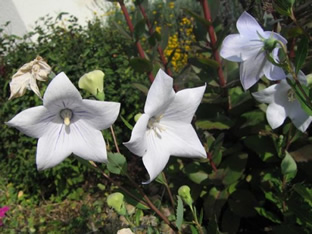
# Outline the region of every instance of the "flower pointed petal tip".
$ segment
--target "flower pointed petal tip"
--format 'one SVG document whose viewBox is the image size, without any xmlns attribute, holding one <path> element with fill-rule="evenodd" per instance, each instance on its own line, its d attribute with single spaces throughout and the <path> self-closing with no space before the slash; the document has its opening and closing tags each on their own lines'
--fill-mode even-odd
<svg viewBox="0 0 312 234">
<path fill-rule="evenodd" d="M 263 34 L 263 30 L 256 20 L 255 18 L 245 11 L 244 11 L 239 18 L 236 25 L 239 32 L 241 34 L 245 36 L 247 36 L 251 38 L 259 38 L 258 34 Z"/>
<path fill-rule="evenodd" d="M 74 105 L 80 105 L 81 103 L 82 98 L 79 92 L 69 79 L 64 72 L 60 72 L 55 78 L 54 77 L 48 86 L 44 95 L 43 99 L 43 103 L 45 107 L 50 108 L 55 108 L 57 109 L 64 108 L 64 103 L 68 106 L 70 102 Z M 70 106 L 67 107 L 70 108 Z"/>
<path fill-rule="evenodd" d="M 144 109 L 144 112 L 152 116 L 154 116 L 165 110 L 168 106 L 173 100 L 175 96 L 175 94 L 173 90 L 173 79 L 160 69 L 159 70 L 155 79 L 152 84 L 148 92 L 146 101 Z"/>
</svg>

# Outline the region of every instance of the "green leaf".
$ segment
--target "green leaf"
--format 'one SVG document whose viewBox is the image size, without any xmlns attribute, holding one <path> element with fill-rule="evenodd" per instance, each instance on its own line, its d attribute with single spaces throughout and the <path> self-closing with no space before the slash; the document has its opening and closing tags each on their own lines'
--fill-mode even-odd
<svg viewBox="0 0 312 234">
<path fill-rule="evenodd" d="M 152 63 L 148 60 L 144 58 L 135 57 L 137 58 L 132 58 L 130 61 L 130 66 L 136 71 L 141 73 L 148 72 L 152 71 L 153 67 Z"/>
<path fill-rule="evenodd" d="M 182 200 L 180 196 L 177 196 L 178 201 L 177 203 L 176 218 L 176 226 L 177 226 L 179 230 L 181 230 L 182 222 L 183 224 L 183 219 L 184 209 Z"/>
<path fill-rule="evenodd" d="M 120 115 L 121 118 L 123 122 L 126 126 L 127 127 L 131 130 L 133 129 L 133 126 L 124 118 Z"/>
<path fill-rule="evenodd" d="M 226 118 L 218 118 L 214 120 L 200 120 L 195 122 L 196 127 L 201 129 L 210 130 L 214 129 L 223 130 L 229 129 L 232 125 L 233 124 L 232 121 Z"/>
<path fill-rule="evenodd" d="M 246 164 L 247 162 L 248 154 L 242 153 L 241 154 L 237 154 L 230 156 L 232 157 L 228 157 L 222 162 L 221 167 L 225 169 L 225 175 L 222 182 L 223 182 L 224 185 L 230 185 L 236 182 L 242 175 L 245 169 Z"/>
<path fill-rule="evenodd" d="M 229 206 L 231 210 L 234 213 L 242 217 L 248 217 L 255 216 L 256 214 L 254 207 L 258 205 L 258 202 L 254 196 L 249 190 L 245 189 L 239 189 L 232 194 L 228 200 Z"/>
<path fill-rule="evenodd" d="M 110 152 L 107 154 L 108 158 L 107 168 L 111 173 L 121 175 L 125 175 L 127 172 L 127 163 L 126 159 L 122 154 L 118 153 L 112 153 Z"/>
<path fill-rule="evenodd" d="M 145 86 L 141 84 L 137 83 L 133 83 L 132 86 L 143 92 L 146 96 L 148 92 L 148 88 Z"/>
<path fill-rule="evenodd" d="M 204 182 L 208 179 L 208 175 L 205 168 L 202 167 L 199 163 L 195 162 L 195 163 L 188 164 L 184 169 L 185 174 L 189 177 L 189 179 L 193 181 L 194 183 L 199 184 L 203 183 Z"/>
<path fill-rule="evenodd" d="M 286 181 L 289 181 L 295 177 L 297 172 L 297 165 L 295 161 L 290 154 L 286 151 L 286 154 L 284 158 L 281 163 L 281 170 L 282 174 L 286 177 Z"/>
<path fill-rule="evenodd" d="M 280 224 L 281 222 L 279 218 L 274 214 L 271 212 L 266 210 L 262 207 L 255 207 L 255 209 L 259 215 L 260 215 L 266 218 L 275 223 L 276 223 Z"/>
<path fill-rule="evenodd" d="M 308 54 L 308 51 L 309 47 L 308 48 L 309 39 L 305 36 L 304 36 L 297 45 L 297 48 L 295 56 L 295 71 L 297 75 L 300 69 L 301 69 L 304 64 L 305 61 Z"/>
<path fill-rule="evenodd" d="M 274 145 L 270 137 L 258 135 L 254 135 L 252 136 L 247 136 L 244 140 L 244 144 L 251 150 L 258 154 L 260 157 L 264 162 L 269 160 L 273 158 L 275 156 L 275 152 Z"/>
<path fill-rule="evenodd" d="M 145 31 L 145 26 L 146 22 L 145 19 L 140 19 L 142 20 L 139 20 L 136 24 L 134 28 L 134 34 L 136 39 L 138 40 L 141 36 L 141 35 L 145 33 L 146 29 Z"/>
<path fill-rule="evenodd" d="M 309 203 L 310 206 L 312 206 L 312 189 L 306 187 L 302 184 L 295 184 L 293 187 L 294 190 L 308 203 Z"/>
<path fill-rule="evenodd" d="M 130 196 L 122 190 L 121 189 L 117 189 L 117 191 L 121 192 L 124 196 L 124 198 L 127 203 L 132 205 L 139 209 L 143 210 L 147 210 L 150 209 L 149 207 L 138 201 Z M 132 189 L 128 189 L 131 194 L 133 194 L 138 200 L 143 201 L 145 201 L 144 200 L 141 194 L 139 194 L 136 190 Z"/>
</svg>

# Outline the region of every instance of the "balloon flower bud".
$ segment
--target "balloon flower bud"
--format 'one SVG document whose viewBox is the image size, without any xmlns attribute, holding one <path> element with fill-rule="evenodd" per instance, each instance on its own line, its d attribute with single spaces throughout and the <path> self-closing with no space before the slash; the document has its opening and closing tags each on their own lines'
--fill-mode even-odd
<svg viewBox="0 0 312 234">
<path fill-rule="evenodd" d="M 190 187 L 186 185 L 184 185 L 180 187 L 178 191 L 179 196 L 180 196 L 185 203 L 190 206 L 191 206 L 193 202 L 190 192 Z"/>
<path fill-rule="evenodd" d="M 127 214 L 125 205 L 124 200 L 124 195 L 122 193 L 116 192 L 117 193 L 110 194 L 107 198 L 107 202 L 108 206 L 113 208 L 117 213 L 121 215 L 125 215 Z"/>
<path fill-rule="evenodd" d="M 135 115 L 134 118 L 135 122 L 137 122 L 142 115 L 142 113 L 139 113 Z"/>
<path fill-rule="evenodd" d="M 105 74 L 102 71 L 98 70 L 94 70 L 94 71 L 84 74 L 79 80 L 78 87 L 87 91 L 98 98 L 100 100 L 104 100 L 104 93 L 103 89 L 104 83 L 104 78 Z"/>
</svg>

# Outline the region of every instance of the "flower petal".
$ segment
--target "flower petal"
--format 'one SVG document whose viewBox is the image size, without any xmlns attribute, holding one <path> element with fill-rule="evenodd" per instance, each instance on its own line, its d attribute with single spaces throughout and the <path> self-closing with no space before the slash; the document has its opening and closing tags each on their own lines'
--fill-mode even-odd
<svg viewBox="0 0 312 234">
<path fill-rule="evenodd" d="M 38 138 L 42 136 L 49 127 L 49 126 L 52 121 L 56 122 L 57 120 L 54 115 L 49 112 L 44 106 L 39 106 L 31 108 L 30 108 L 23 111 L 18 114 L 12 119 L 8 122 L 6 123 L 8 126 L 17 128 L 18 130 L 31 137 L 33 137 Z"/>
<path fill-rule="evenodd" d="M 94 128 L 89 126 L 84 120 L 79 120 L 69 126 L 70 128 L 69 132 L 70 136 L 70 139 L 72 147 L 72 152 L 76 155 L 86 160 L 90 160 L 98 162 L 107 162 L 107 156 L 106 145 L 102 133 L 98 130 Z"/>
<path fill-rule="evenodd" d="M 306 113 L 301 107 L 299 102 L 296 100 L 294 101 L 289 103 L 286 110 L 287 114 L 293 123 L 296 127 L 298 129 L 303 132 L 305 132 L 312 120 L 312 117 L 307 114 Z"/>
<path fill-rule="evenodd" d="M 240 78 L 242 85 L 245 90 L 249 89 L 252 86 L 263 76 L 263 68 L 266 62 L 266 58 L 264 53 L 262 52 L 261 52 L 256 56 L 245 61 L 241 63 L 240 68 Z"/>
<path fill-rule="evenodd" d="M 271 103 L 268 107 L 266 113 L 266 115 L 268 122 L 272 129 L 278 128 L 278 127 L 282 125 L 285 120 L 286 116 L 286 112 L 284 107 L 275 103 Z"/>
<path fill-rule="evenodd" d="M 263 46 L 263 42 L 261 42 L 259 38 L 259 40 L 252 40 L 247 37 L 243 36 L 239 34 L 233 34 L 229 35 L 223 40 L 221 49 L 220 54 L 223 58 L 234 62 L 241 62 L 255 56 L 261 50 Z"/>
<path fill-rule="evenodd" d="M 49 128 L 44 135 L 40 137 L 38 141 L 37 146 L 36 162 L 38 170 L 42 170 L 50 168 L 55 166 L 61 162 L 72 153 L 72 147 L 73 149 L 72 143 L 68 129 L 64 124 L 58 124 L 53 127 Z"/>
<path fill-rule="evenodd" d="M 150 115 L 150 116 L 154 116 L 160 114 L 165 111 L 169 104 L 174 100 L 175 94 L 173 90 L 173 79 L 160 69 L 159 70 L 155 79 L 152 84 L 148 92 L 146 101 L 144 109 L 144 112 Z"/>
<path fill-rule="evenodd" d="M 146 137 L 147 125 L 150 118 L 151 117 L 147 114 L 142 114 L 141 116 L 135 125 L 132 131 L 130 141 L 123 144 L 131 151 L 131 152 L 139 156 L 143 156 L 145 153 L 147 149 Z"/>
<path fill-rule="evenodd" d="M 50 83 L 47 88 L 43 98 L 43 103 L 45 107 L 55 113 L 65 108 L 73 109 L 81 105 L 82 101 L 82 98 L 79 92 L 71 82 L 68 78 L 65 73 L 62 72 L 57 75 Z"/>
<path fill-rule="evenodd" d="M 31 89 L 37 96 L 41 98 L 41 94 L 37 85 L 36 80 L 33 76 L 29 81 L 29 85 Z"/>
<path fill-rule="evenodd" d="M 162 138 L 161 144 L 166 144 L 170 155 L 178 156 L 182 157 L 199 158 L 206 158 L 206 152 L 195 131 L 191 124 L 181 123 L 182 122 L 166 121 L 165 120 L 161 122 L 164 129 L 161 134 Z"/>
<path fill-rule="evenodd" d="M 163 116 L 163 120 L 181 121 L 186 123 L 190 123 L 201 101 L 206 88 L 206 85 L 203 86 L 195 88 L 190 88 L 182 90 L 176 93 L 174 101 L 171 103 L 165 112 Z"/>
<path fill-rule="evenodd" d="M 147 184 L 154 180 L 163 170 L 168 162 L 170 157 L 170 154 L 167 148 L 167 146 L 169 146 L 171 142 L 165 142 L 165 145 L 164 143 L 165 139 L 158 137 L 154 132 L 150 132 L 148 136 L 147 138 L 146 136 L 147 142 L 147 147 L 148 147 L 146 152 L 143 156 L 143 163 L 148 173 L 150 178 L 148 181 L 142 183 Z"/>
<path fill-rule="evenodd" d="M 259 35 L 257 34 L 263 35 L 263 30 L 255 19 L 255 18 L 245 11 L 242 14 L 239 18 L 236 25 L 239 32 L 241 34 L 250 38 L 259 38 Z"/>
<path fill-rule="evenodd" d="M 10 100 L 13 98 L 23 96 L 25 93 L 27 88 L 28 88 L 30 81 L 32 78 L 31 74 L 29 73 L 23 73 L 17 76 L 15 73 L 10 83 L 10 91 L 11 93 L 9 99 Z"/>
<path fill-rule="evenodd" d="M 273 37 L 278 40 L 282 42 L 283 44 L 287 44 L 287 41 L 284 37 L 277 33 L 272 31 L 265 31 L 263 34 L 264 38 L 267 38 L 265 39 L 272 37 Z"/>
<path fill-rule="evenodd" d="M 283 69 L 280 67 L 273 65 L 271 62 L 267 61 L 266 62 L 263 68 L 264 75 L 270 80 L 276 81 L 277 80 L 285 79 L 286 77 L 286 75 Z"/>
<path fill-rule="evenodd" d="M 92 100 L 83 99 L 82 104 L 81 106 L 77 107 L 73 110 L 73 111 L 76 116 L 77 114 L 79 119 L 82 119 L 91 126 L 92 126 L 96 129 L 100 130 L 108 128 L 115 122 L 118 116 L 120 108 L 120 103 L 114 102 L 107 102 Z"/>
<path fill-rule="evenodd" d="M 262 103 L 268 103 L 268 104 L 273 102 L 274 101 L 274 97 L 276 90 L 276 88 L 277 84 L 270 86 L 267 88 L 257 92 L 252 93 L 253 97 L 258 101 Z"/>
</svg>

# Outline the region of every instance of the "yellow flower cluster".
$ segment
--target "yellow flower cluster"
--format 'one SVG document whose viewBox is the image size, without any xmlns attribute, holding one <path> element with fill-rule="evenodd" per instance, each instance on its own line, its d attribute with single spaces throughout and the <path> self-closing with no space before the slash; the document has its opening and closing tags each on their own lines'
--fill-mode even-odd
<svg viewBox="0 0 312 234">
<path fill-rule="evenodd" d="M 180 26 L 179 31 L 179 35 L 177 32 L 173 35 L 169 37 L 168 42 L 168 44 L 164 52 L 167 59 L 171 56 L 172 52 L 173 54 L 170 62 L 172 66 L 174 71 L 178 71 L 184 67 L 187 63 L 189 55 L 191 51 L 191 44 L 195 41 L 195 37 L 193 33 L 193 19 L 191 18 L 184 17 L 179 24 Z"/>
</svg>

